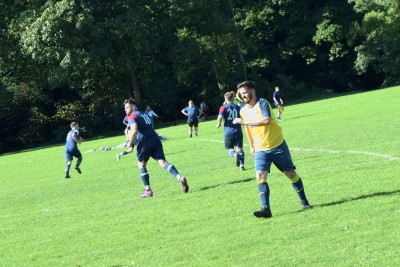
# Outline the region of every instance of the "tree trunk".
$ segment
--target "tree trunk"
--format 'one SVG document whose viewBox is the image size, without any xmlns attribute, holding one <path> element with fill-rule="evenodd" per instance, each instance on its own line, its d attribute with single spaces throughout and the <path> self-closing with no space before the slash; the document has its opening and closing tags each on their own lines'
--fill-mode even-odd
<svg viewBox="0 0 400 267">
<path fill-rule="evenodd" d="M 134 72 L 132 70 L 131 75 L 131 84 L 133 91 L 134 97 L 138 105 L 139 104 L 142 102 L 142 99 L 138 84 L 137 78 Z"/>
</svg>

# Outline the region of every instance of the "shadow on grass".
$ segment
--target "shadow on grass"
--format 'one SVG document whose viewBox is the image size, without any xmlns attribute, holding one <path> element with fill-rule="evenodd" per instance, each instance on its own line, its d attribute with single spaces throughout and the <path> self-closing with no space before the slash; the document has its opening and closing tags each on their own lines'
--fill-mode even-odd
<svg viewBox="0 0 400 267">
<path fill-rule="evenodd" d="M 400 194 L 400 190 L 394 190 L 396 191 L 381 192 L 371 193 L 373 194 L 362 195 L 355 197 L 343 199 L 341 200 L 328 203 L 319 204 L 315 205 L 312 205 L 313 208 L 326 207 L 337 205 L 354 201 L 356 201 L 369 198 L 383 196 L 389 196 L 397 194 Z"/>
<path fill-rule="evenodd" d="M 202 187 L 196 190 L 193 190 L 193 192 L 196 191 L 202 191 L 211 189 L 216 188 L 222 186 L 236 184 L 242 183 L 246 182 L 255 181 L 255 177 L 250 178 L 244 179 L 242 180 L 229 182 L 227 183 L 214 185 L 212 186 L 208 186 Z"/>
</svg>

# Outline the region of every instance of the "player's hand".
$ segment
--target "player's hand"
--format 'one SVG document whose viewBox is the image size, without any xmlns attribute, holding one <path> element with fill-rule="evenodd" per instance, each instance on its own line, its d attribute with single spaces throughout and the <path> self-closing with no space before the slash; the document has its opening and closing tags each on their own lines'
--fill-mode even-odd
<svg viewBox="0 0 400 267">
<path fill-rule="evenodd" d="M 83 142 L 84 140 L 81 136 L 79 139 L 80 142 Z"/>
<path fill-rule="evenodd" d="M 254 158 L 255 156 L 255 148 L 251 147 L 250 148 L 250 153 Z"/>
<path fill-rule="evenodd" d="M 220 125 L 217 124 L 216 127 L 217 129 L 220 128 Z"/>
<path fill-rule="evenodd" d="M 236 118 L 231 122 L 234 124 L 243 124 L 243 120 L 240 118 Z"/>
</svg>

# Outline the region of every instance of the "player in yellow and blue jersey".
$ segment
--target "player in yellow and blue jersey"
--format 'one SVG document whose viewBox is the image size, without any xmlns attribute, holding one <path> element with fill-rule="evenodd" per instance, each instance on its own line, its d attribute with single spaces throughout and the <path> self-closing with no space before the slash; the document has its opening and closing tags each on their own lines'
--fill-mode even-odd
<svg viewBox="0 0 400 267">
<path fill-rule="evenodd" d="M 292 161 L 289 149 L 282 134 L 282 129 L 278 124 L 268 101 L 262 98 L 257 98 L 255 84 L 253 81 L 246 81 L 241 83 L 237 86 L 240 91 L 241 96 L 246 105 L 241 109 L 240 114 L 241 118 L 234 119 L 234 123 L 244 125 L 250 149 L 250 153 L 255 157 L 255 168 L 260 200 L 262 204 L 262 210 L 254 212 L 254 216 L 267 218 L 272 217 L 269 200 L 270 190 L 267 181 L 267 177 L 272 163 L 289 178 L 294 189 L 297 193 L 303 209 L 311 208 L 306 197 L 302 180 L 295 171 L 296 168 Z"/>
</svg>

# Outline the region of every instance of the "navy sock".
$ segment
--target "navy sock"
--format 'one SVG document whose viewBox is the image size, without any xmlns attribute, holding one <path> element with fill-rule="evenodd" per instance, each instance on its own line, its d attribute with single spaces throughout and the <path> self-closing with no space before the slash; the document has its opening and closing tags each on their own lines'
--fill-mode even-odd
<svg viewBox="0 0 400 267">
<path fill-rule="evenodd" d="M 175 166 L 167 162 L 165 166 L 164 165 L 164 169 L 166 169 L 173 177 L 178 178 L 177 175 L 178 177 L 179 173 L 175 167 Z"/>
<path fill-rule="evenodd" d="M 71 164 L 66 164 L 66 166 L 65 170 L 66 174 L 69 174 L 69 172 Z"/>
<path fill-rule="evenodd" d="M 83 157 L 79 158 L 78 159 L 75 167 L 77 167 L 75 168 L 79 167 L 83 159 L 81 158 Z"/>
<path fill-rule="evenodd" d="M 146 168 L 139 168 L 140 174 L 141 174 L 141 178 L 142 180 L 144 185 L 150 189 L 149 175 Z"/>
<path fill-rule="evenodd" d="M 259 194 L 260 200 L 262 204 L 263 207 L 270 210 L 269 199 L 270 192 L 268 184 L 265 182 L 258 184 Z"/>
<path fill-rule="evenodd" d="M 239 150 L 238 152 L 239 156 L 240 165 L 244 165 L 244 161 L 245 155 L 243 150 Z"/>
<path fill-rule="evenodd" d="M 303 184 L 301 179 L 297 174 L 296 177 L 292 180 L 292 186 L 294 190 L 295 190 L 298 195 L 299 198 L 301 202 L 308 202 L 306 197 Z"/>
</svg>

